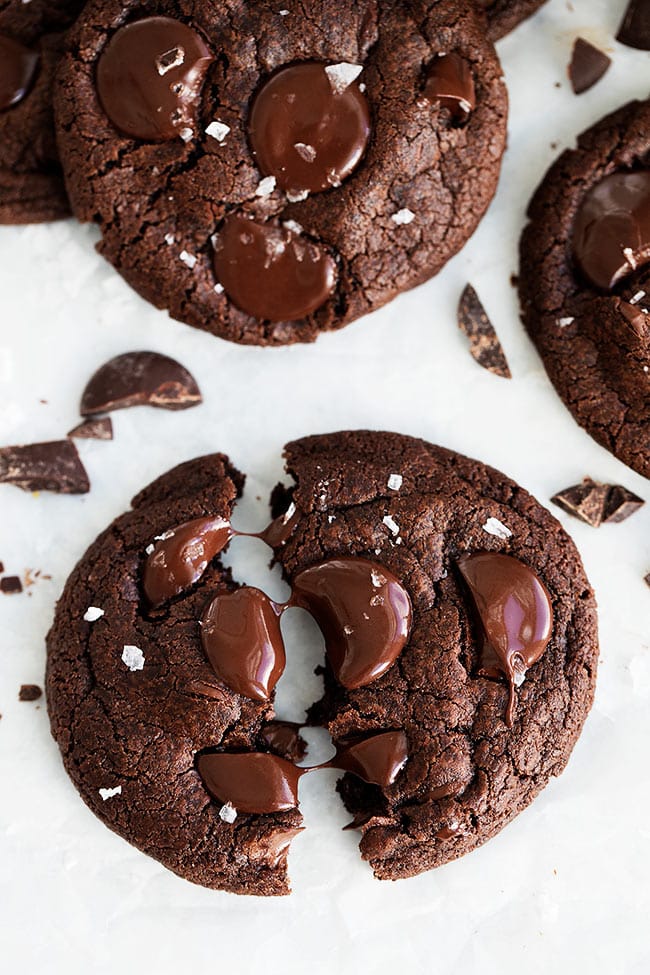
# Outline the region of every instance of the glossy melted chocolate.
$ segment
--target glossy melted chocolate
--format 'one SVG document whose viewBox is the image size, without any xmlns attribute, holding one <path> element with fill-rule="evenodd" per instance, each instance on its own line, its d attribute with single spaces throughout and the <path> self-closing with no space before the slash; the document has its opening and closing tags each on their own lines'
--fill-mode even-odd
<svg viewBox="0 0 650 975">
<path fill-rule="evenodd" d="M 0 111 L 4 111 L 13 107 L 23 100 L 32 86 L 39 62 L 39 55 L 16 41 L 4 35 L 0 35 Z"/>
</svg>

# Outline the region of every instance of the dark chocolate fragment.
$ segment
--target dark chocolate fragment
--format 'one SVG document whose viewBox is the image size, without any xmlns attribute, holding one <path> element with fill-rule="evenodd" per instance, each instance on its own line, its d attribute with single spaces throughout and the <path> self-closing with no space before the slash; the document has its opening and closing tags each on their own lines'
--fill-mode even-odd
<svg viewBox="0 0 650 975">
<path fill-rule="evenodd" d="M 274 176 L 279 187 L 292 195 L 318 192 L 337 187 L 356 169 L 365 151 L 371 131 L 370 114 L 367 101 L 355 80 L 360 67 L 346 64 L 328 65 L 316 62 L 307 62 L 282 68 L 263 85 L 253 102 L 249 123 L 250 141 L 260 169 L 265 176 Z"/>
<path fill-rule="evenodd" d="M 91 489 L 88 477 L 79 457 L 76 447 L 69 440 L 0 448 L 0 483 L 9 483 L 28 491 L 49 491 L 72 494 L 86 493 Z"/>
<path fill-rule="evenodd" d="M 39 62 L 39 55 L 11 38 L 0 34 L 0 112 L 7 110 L 22 101 L 31 88 Z"/>
<path fill-rule="evenodd" d="M 193 377 L 185 368 L 172 358 L 151 351 L 138 351 L 117 356 L 105 364 L 92 376 L 83 393 L 80 410 L 82 417 L 140 405 L 144 405 L 173 410 L 186 409 L 202 403 L 202 397 L 197 384 Z"/>
<path fill-rule="evenodd" d="M 217 277 L 229 297 L 237 307 L 258 319 L 274 322 L 295 321 L 310 315 L 324 304 L 335 288 L 337 277 L 335 261 L 325 249 L 289 227 L 258 223 L 237 214 L 228 216 L 214 241 L 214 266 Z"/>
<path fill-rule="evenodd" d="M 298 781 L 305 771 L 278 756 L 264 753 L 208 753 L 200 756 L 197 764 L 198 770 L 209 793 L 222 804 L 230 803 L 238 813 L 258 814 L 283 812 L 298 806 Z"/>
<path fill-rule="evenodd" d="M 72 429 L 67 435 L 69 438 L 78 439 L 94 439 L 108 441 L 113 440 L 113 429 L 111 417 L 97 417 L 84 421 Z"/>
<path fill-rule="evenodd" d="M 235 534 L 229 522 L 221 517 L 192 520 L 169 531 L 156 541 L 148 555 L 143 572 L 143 588 L 147 599 L 152 607 L 157 607 L 191 587 L 199 580 L 212 560 L 223 550 Z"/>
<path fill-rule="evenodd" d="M 468 338 L 470 342 L 470 353 L 478 364 L 494 374 L 504 378 L 512 378 L 507 360 L 493 326 L 474 288 L 469 283 L 462 293 L 458 309 L 458 324 L 460 329 Z"/>
<path fill-rule="evenodd" d="M 648 573 L 644 578 L 644 580 L 649 587 L 650 587 L 650 573 Z"/>
<path fill-rule="evenodd" d="M 611 59 L 600 50 L 583 38 L 578 37 L 574 44 L 571 61 L 568 69 L 569 77 L 573 91 L 578 95 L 592 88 L 604 75 L 611 65 Z"/>
<path fill-rule="evenodd" d="M 558 493 L 551 498 L 552 502 L 565 511 L 593 527 L 598 527 L 604 523 L 616 523 L 624 521 L 645 503 L 642 499 L 622 486 L 598 483 L 586 477 L 581 484 L 574 485 Z"/>
<path fill-rule="evenodd" d="M 472 73 L 468 62 L 458 54 L 451 53 L 437 56 L 429 67 L 424 88 L 425 98 L 434 103 L 438 103 L 450 112 L 455 119 L 461 122 L 466 122 L 476 105 L 475 87 Z"/>
<path fill-rule="evenodd" d="M 630 0 L 625 16 L 617 35 L 617 40 L 629 47 L 642 50 L 650 50 L 650 3 L 646 0 Z"/>
<path fill-rule="evenodd" d="M 102 107 L 114 126 L 127 136 L 148 141 L 167 141 L 180 137 L 186 142 L 191 141 L 205 75 L 213 58 L 202 37 L 185 23 L 165 17 L 151 17 L 127 24 L 116 32 L 105 47 L 97 66 L 97 90 Z"/>
<path fill-rule="evenodd" d="M 292 502 L 285 513 L 275 518 L 267 528 L 257 536 L 270 547 L 275 548 L 285 545 L 291 536 L 299 520 L 299 516 L 295 506 Z"/>
<path fill-rule="evenodd" d="M 23 590 L 23 586 L 19 576 L 6 576 L 0 580 L 0 591 L 5 594 L 20 594 Z"/>
<path fill-rule="evenodd" d="M 19 693 L 19 700 L 22 702 L 29 702 L 37 700 L 41 697 L 43 692 L 40 686 L 32 684 L 21 685 Z"/>
</svg>

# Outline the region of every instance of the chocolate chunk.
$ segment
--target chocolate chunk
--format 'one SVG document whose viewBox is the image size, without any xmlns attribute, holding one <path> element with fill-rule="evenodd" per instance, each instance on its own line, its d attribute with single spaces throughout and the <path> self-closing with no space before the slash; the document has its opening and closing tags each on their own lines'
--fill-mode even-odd
<svg viewBox="0 0 650 975">
<path fill-rule="evenodd" d="M 31 492 L 43 490 L 71 494 L 87 493 L 90 489 L 90 483 L 75 446 L 68 440 L 54 442 L 50 442 L 0 448 L 0 483 L 9 483 Z"/>
<path fill-rule="evenodd" d="M 617 172 L 606 177 L 594 186 L 584 197 L 575 219 L 572 244 L 575 261 L 592 284 L 604 291 L 610 291 L 620 279 L 630 274 L 650 260 L 650 169 L 630 172 Z"/>
<path fill-rule="evenodd" d="M 82 439 L 94 439 L 108 441 L 113 440 L 113 427 L 110 417 L 102 417 L 87 419 L 72 429 L 67 435 L 69 438 Z"/>
<path fill-rule="evenodd" d="M 458 324 L 460 328 L 470 341 L 470 353 L 477 363 L 494 374 L 504 378 L 512 378 L 508 363 L 494 328 L 488 316 L 473 287 L 469 283 L 464 290 L 459 303 L 458 312 Z"/>
<path fill-rule="evenodd" d="M 240 215 L 232 215 L 227 218 L 215 239 L 214 268 L 218 279 L 230 299 L 242 310 L 260 320 L 275 322 L 299 320 L 311 314 L 325 303 L 336 285 L 337 273 L 334 260 L 324 248 L 286 226 L 281 228 L 271 224 L 260 224 Z"/>
<path fill-rule="evenodd" d="M 293 722 L 274 720 L 264 725 L 261 730 L 260 737 L 270 750 L 284 758 L 294 762 L 300 761 L 307 752 L 307 744 L 300 734 L 301 725 Z"/>
<path fill-rule="evenodd" d="M 204 650 L 216 674 L 228 686 L 245 697 L 260 701 L 268 700 L 285 667 L 286 659 L 284 644 L 280 628 L 281 609 L 258 589 L 244 587 L 238 590 L 217 595 L 207 607 L 201 621 L 201 637 Z"/>
<path fill-rule="evenodd" d="M 143 574 L 143 589 L 150 606 L 157 607 L 188 589 L 200 579 L 209 564 L 225 547 L 235 534 L 228 521 L 220 517 L 192 520 L 167 532 L 156 542 L 145 563 Z"/>
<path fill-rule="evenodd" d="M 650 587 L 650 573 L 648 573 L 644 578 L 644 580 L 649 587 Z"/>
<path fill-rule="evenodd" d="M 424 88 L 424 96 L 433 103 L 438 103 L 450 112 L 456 120 L 466 122 L 476 105 L 475 85 L 470 67 L 466 60 L 458 55 L 452 53 L 437 56 L 429 67 Z"/>
<path fill-rule="evenodd" d="M 617 35 L 617 40 L 629 47 L 642 50 L 650 50 L 650 5 L 647 0 L 630 0 L 625 16 Z"/>
<path fill-rule="evenodd" d="M 21 685 L 19 693 L 19 700 L 22 702 L 29 702 L 37 700 L 42 696 L 42 689 L 37 685 L 31 684 Z"/>
<path fill-rule="evenodd" d="M 116 357 L 105 364 L 92 376 L 83 393 L 80 411 L 82 416 L 91 416 L 95 414 L 141 405 L 174 410 L 186 409 L 202 403 L 202 397 L 196 382 L 190 373 L 175 360 L 155 352 L 142 351 L 127 353 Z"/>
<path fill-rule="evenodd" d="M 285 545 L 291 536 L 299 520 L 299 516 L 294 504 L 291 504 L 285 513 L 275 518 L 265 530 L 257 535 L 259 538 L 272 548 L 276 548 Z"/>
<path fill-rule="evenodd" d="M 168 141 L 179 137 L 186 141 L 191 140 L 205 75 L 213 58 L 202 37 L 187 25 L 167 17 L 151 17 L 128 24 L 117 31 L 109 41 L 97 64 L 97 90 L 102 107 L 114 126 L 129 137 L 148 141 Z"/>
<path fill-rule="evenodd" d="M 578 36 L 574 44 L 571 61 L 568 69 L 569 77 L 574 93 L 578 95 L 590 89 L 601 79 L 611 65 L 611 59 L 592 44 Z"/>
<path fill-rule="evenodd" d="M 298 804 L 298 781 L 305 771 L 275 755 L 252 753 L 216 753 L 200 755 L 197 765 L 198 770 L 209 793 L 220 802 L 231 804 L 238 813 L 260 814 L 281 812 L 295 808 Z"/>
<path fill-rule="evenodd" d="M 330 767 L 353 773 L 366 782 L 385 788 L 393 783 L 408 760 L 408 742 L 404 731 L 389 731 L 362 737 L 350 742 L 339 744 L 334 757 L 323 767 Z"/>
<path fill-rule="evenodd" d="M 0 573 L 4 572 L 4 564 L 1 560 L 0 563 Z"/>
<path fill-rule="evenodd" d="M 510 685 L 510 698 L 505 722 L 511 727 L 514 711 L 514 689 L 523 683 L 528 669 L 541 658 L 551 638 L 553 629 L 553 611 L 550 597 L 543 583 L 529 567 L 519 560 L 508 555 L 486 551 L 459 559 L 458 568 L 469 589 L 476 607 L 483 637 L 480 668 L 480 675 L 495 677 L 505 673 Z"/>
<path fill-rule="evenodd" d="M 28 92 L 34 80 L 39 61 L 39 55 L 16 41 L 4 35 L 0 35 L 0 112 L 11 108 L 22 100 Z"/>
<path fill-rule="evenodd" d="M 644 504 L 643 500 L 622 486 L 597 483 L 586 477 L 581 484 L 572 486 L 558 493 L 551 498 L 552 502 L 567 512 L 593 527 L 598 527 L 603 523 L 616 523 L 624 521 Z"/>
<path fill-rule="evenodd" d="M 321 629 L 325 639 L 327 657 L 335 677 L 345 688 L 354 689 L 375 681 L 392 667 L 409 637 L 412 613 L 409 595 L 397 578 L 386 568 L 362 558 L 343 557 L 324 562 L 299 572 L 292 581 L 293 592 L 290 604 L 300 606 L 311 613 Z"/>
<path fill-rule="evenodd" d="M 22 582 L 18 576 L 6 576 L 0 580 L 0 591 L 5 594 L 20 594 L 23 590 Z"/>
<path fill-rule="evenodd" d="M 250 113 L 249 134 L 252 148 L 262 174 L 275 177 L 278 186 L 290 194 L 314 193 L 337 187 L 355 170 L 364 154 L 371 131 L 370 114 L 367 101 L 353 77 L 359 70 L 358 66 L 344 64 L 327 66 L 316 62 L 306 62 L 281 69 L 264 84 L 256 96 Z"/>
</svg>

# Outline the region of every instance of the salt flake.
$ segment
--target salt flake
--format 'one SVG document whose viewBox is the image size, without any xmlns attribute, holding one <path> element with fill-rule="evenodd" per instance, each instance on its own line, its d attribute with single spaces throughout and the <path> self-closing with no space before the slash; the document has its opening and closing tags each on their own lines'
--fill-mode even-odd
<svg viewBox="0 0 650 975">
<path fill-rule="evenodd" d="M 189 269 L 193 270 L 197 264 L 198 258 L 194 255 L 184 250 L 179 254 L 179 258 Z"/>
<path fill-rule="evenodd" d="M 494 517 L 490 517 L 482 527 L 485 532 L 501 539 L 506 540 L 512 536 L 512 531 L 500 521 Z"/>
<path fill-rule="evenodd" d="M 326 66 L 325 71 L 328 77 L 332 89 L 336 95 L 340 95 L 353 83 L 363 70 L 363 66 L 347 62 L 342 62 L 337 64 Z"/>
<path fill-rule="evenodd" d="M 265 197 L 272 194 L 276 187 L 276 176 L 269 176 L 262 179 L 258 185 L 255 195 L 258 197 Z"/>
<path fill-rule="evenodd" d="M 393 214 L 391 218 L 394 223 L 399 226 L 410 224 L 415 218 L 415 213 L 408 208 L 403 208 Z"/>
<path fill-rule="evenodd" d="M 399 526 L 391 516 L 387 515 L 382 519 L 384 524 L 390 531 L 396 537 L 399 533 Z"/>
<path fill-rule="evenodd" d="M 389 490 L 399 491 L 402 486 L 403 482 L 403 477 L 399 474 L 394 473 L 389 476 L 387 484 Z"/>
<path fill-rule="evenodd" d="M 101 788 L 98 790 L 103 802 L 117 795 L 121 795 L 122 791 L 122 786 L 118 786 L 113 788 Z"/>
<path fill-rule="evenodd" d="M 131 672 L 135 672 L 143 670 L 145 661 L 144 655 L 141 649 L 132 645 L 125 645 L 123 651 L 121 659 Z"/>
<path fill-rule="evenodd" d="M 314 146 L 300 142 L 294 144 L 294 147 L 299 156 L 306 162 L 311 163 L 316 159 L 316 150 Z"/>
<path fill-rule="evenodd" d="M 90 606 L 84 615 L 83 619 L 88 622 L 94 622 L 96 621 L 105 615 L 105 611 L 99 607 Z"/>
<path fill-rule="evenodd" d="M 561 329 L 570 325 L 575 321 L 575 317 L 567 316 L 569 317 L 564 317 L 557 319 L 556 323 Z"/>
<path fill-rule="evenodd" d="M 208 125 L 206 129 L 206 134 L 220 143 L 223 143 L 225 139 L 231 130 L 230 126 L 218 120 L 215 120 Z"/>
<path fill-rule="evenodd" d="M 220 808 L 219 815 L 220 819 L 225 822 L 230 824 L 234 823 L 237 818 L 238 813 L 234 806 L 229 801 Z"/>
</svg>

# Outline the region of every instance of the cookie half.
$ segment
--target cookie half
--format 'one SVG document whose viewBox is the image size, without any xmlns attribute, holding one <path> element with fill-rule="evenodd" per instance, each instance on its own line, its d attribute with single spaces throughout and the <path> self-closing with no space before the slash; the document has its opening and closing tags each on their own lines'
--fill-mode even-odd
<svg viewBox="0 0 650 975">
<path fill-rule="evenodd" d="M 506 135 L 507 101 L 500 65 L 479 17 L 465 3 L 372 1 L 334 7 L 320 3 L 308 19 L 303 4 L 208 2 L 188 8 L 175 0 L 121 4 L 92 0 L 76 28 L 58 76 L 57 107 L 59 142 L 74 213 L 83 221 L 97 221 L 104 236 L 99 250 L 142 296 L 177 319 L 238 343 L 276 345 L 314 340 L 321 332 L 341 327 L 436 274 L 473 233 L 495 192 Z M 129 71 L 137 65 L 139 99 L 130 98 Z"/>
<path fill-rule="evenodd" d="M 529 222 L 521 239 L 519 287 L 523 321 L 540 354 L 552 382 L 578 423 L 599 443 L 639 473 L 650 477 L 650 101 L 632 102 L 602 120 L 579 137 L 577 148 L 565 151 L 547 173 L 528 209 Z"/>
<path fill-rule="evenodd" d="M 361 852 L 381 879 L 407 877 L 454 859 L 486 841 L 529 804 L 549 780 L 563 770 L 592 703 L 598 654 L 595 601 L 575 548 L 556 520 L 520 487 L 489 467 L 419 440 L 393 434 L 362 431 L 312 437 L 287 445 L 286 466 L 291 482 L 273 491 L 274 530 L 264 534 L 294 591 L 305 594 L 314 580 L 328 588 L 318 567 L 372 566 L 372 596 L 364 607 L 347 583 L 339 603 L 312 605 L 329 642 L 324 697 L 310 709 L 309 722 L 328 727 L 339 751 L 384 734 L 406 746 L 383 785 L 366 784 L 357 765 L 340 780 L 341 795 L 362 833 Z M 221 784 L 204 772 L 204 756 L 246 765 L 251 756 L 273 765 L 274 774 L 291 769 L 298 752 L 287 731 L 274 725 L 273 694 L 233 690 L 237 667 L 213 656 L 217 602 L 233 607 L 247 591 L 260 606 L 260 591 L 239 589 L 216 556 L 197 570 L 197 523 L 227 526 L 244 478 L 219 454 L 185 464 L 159 479 L 135 499 L 132 511 L 118 519 L 90 548 L 67 582 L 48 641 L 47 697 L 52 729 L 71 779 L 88 805 L 109 827 L 186 879 L 239 893 L 286 894 L 287 846 L 303 822 L 294 802 L 274 813 L 237 810 L 221 767 Z M 385 667 L 360 681 L 346 679 L 331 643 L 334 623 L 346 648 L 369 650 L 362 631 L 378 615 L 386 623 L 384 597 L 401 589 L 406 594 L 408 630 Z M 227 635 L 241 638 L 269 646 L 270 617 L 251 614 L 236 620 Z M 487 642 L 515 636 L 524 640 L 509 647 L 521 656 L 509 676 L 486 657 Z M 170 589 L 170 553 L 181 537 L 188 541 L 188 522 L 193 532 L 183 585 Z M 471 568 L 487 564 L 501 581 L 481 605 L 481 582 Z M 541 639 L 535 653 L 527 657 L 535 633 Z M 509 623 L 504 606 L 516 607 Z"/>
</svg>

